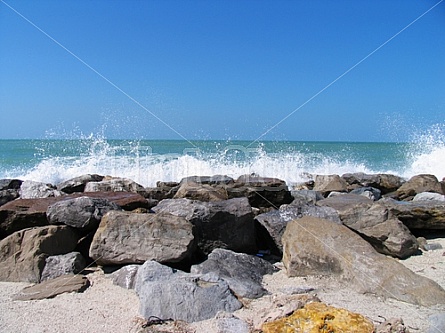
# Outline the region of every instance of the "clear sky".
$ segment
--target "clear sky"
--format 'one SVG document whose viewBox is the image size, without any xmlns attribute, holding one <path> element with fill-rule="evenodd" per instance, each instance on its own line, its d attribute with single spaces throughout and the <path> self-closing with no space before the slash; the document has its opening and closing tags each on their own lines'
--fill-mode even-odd
<svg viewBox="0 0 445 333">
<path fill-rule="evenodd" d="M 0 0 L 0 138 L 30 138 L 63 137 L 103 133 L 107 138 L 295 140 L 346 141 L 402 141 L 408 139 L 412 131 L 445 121 L 445 1 L 435 0 L 315 0 L 311 1 L 269 0 L 154 0 L 70 1 Z"/>
</svg>

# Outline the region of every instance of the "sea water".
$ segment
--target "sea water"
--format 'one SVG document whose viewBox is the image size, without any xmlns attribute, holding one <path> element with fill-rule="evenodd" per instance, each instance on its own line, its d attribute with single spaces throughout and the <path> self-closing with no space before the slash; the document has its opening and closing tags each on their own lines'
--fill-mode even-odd
<svg viewBox="0 0 445 333">
<path fill-rule="evenodd" d="M 310 179 L 314 174 L 339 174 L 361 172 L 370 174 L 377 173 L 389 173 L 408 178 L 416 174 L 434 174 L 440 181 L 445 175 L 445 136 L 442 128 L 437 127 L 414 137 L 411 142 L 315 142 L 293 141 L 266 141 L 262 142 L 206 140 L 191 141 L 181 140 L 114 140 L 92 135 L 76 139 L 14 140 L 0 140 L 0 178 L 15 178 L 55 184 L 83 174 L 97 174 L 128 178 L 133 180 L 146 187 L 155 186 L 157 181 L 178 181 L 184 177 L 195 175 L 201 176 L 226 175 L 235 178 L 244 174 L 252 174 L 283 179 L 290 185 Z"/>
</svg>

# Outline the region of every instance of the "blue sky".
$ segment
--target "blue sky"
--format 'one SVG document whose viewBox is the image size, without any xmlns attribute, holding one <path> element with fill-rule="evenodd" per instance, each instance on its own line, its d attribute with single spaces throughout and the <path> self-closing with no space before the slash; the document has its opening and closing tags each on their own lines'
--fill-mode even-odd
<svg viewBox="0 0 445 333">
<path fill-rule="evenodd" d="M 412 132 L 445 121 L 445 2 L 424 0 L 322 1 L 245 0 L 191 1 L 152 0 L 148 1 L 30 1 L 0 0 L 0 138 L 28 138 L 65 137 L 103 133 L 107 138 L 294 140 L 339 141 L 408 141 Z"/>
</svg>

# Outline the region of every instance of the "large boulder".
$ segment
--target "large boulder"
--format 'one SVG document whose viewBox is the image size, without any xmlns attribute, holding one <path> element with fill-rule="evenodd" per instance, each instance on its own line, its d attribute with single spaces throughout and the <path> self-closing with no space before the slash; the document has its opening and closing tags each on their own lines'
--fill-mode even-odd
<svg viewBox="0 0 445 333">
<path fill-rule="evenodd" d="M 85 268 L 86 264 L 85 260 L 82 255 L 78 252 L 70 252 L 70 253 L 58 255 L 50 256 L 46 259 L 46 263 L 41 276 L 41 281 L 53 279 L 58 277 L 62 275 L 73 274 L 78 274 Z"/>
<path fill-rule="evenodd" d="M 430 192 L 435 193 L 444 194 L 442 190 L 442 185 L 434 175 L 426 174 L 416 175 L 411 178 L 406 182 L 399 188 L 397 190 L 397 195 L 400 199 L 404 200 L 408 199 L 412 199 L 416 194 L 424 192 Z"/>
<path fill-rule="evenodd" d="M 334 191 L 337 192 L 346 192 L 347 190 L 347 184 L 345 180 L 338 175 L 316 175 L 315 178 L 315 185 L 313 189 L 313 190 L 321 192 L 324 196 L 328 195 L 329 193 Z"/>
<path fill-rule="evenodd" d="M 0 179 L 0 206 L 1 206 L 10 201 L 14 200 L 20 196 L 19 190 L 22 183 L 22 181 L 17 179 Z"/>
<path fill-rule="evenodd" d="M 223 249 L 215 249 L 208 257 L 208 259 L 202 263 L 191 267 L 191 273 L 196 274 L 216 273 L 220 277 L 226 281 L 237 296 L 254 299 L 263 296 L 266 292 L 261 283 L 264 275 L 268 274 L 272 274 L 275 270 L 273 265 L 267 261 L 256 256 L 240 253 L 236 253 L 232 251 Z"/>
<path fill-rule="evenodd" d="M 152 210 L 158 213 L 163 212 L 183 217 L 192 223 L 196 228 L 196 234 L 198 241 L 198 247 L 203 254 L 208 254 L 217 248 L 225 248 L 237 252 L 256 253 L 256 244 L 254 220 L 251 206 L 246 198 L 237 198 L 221 201 L 208 202 L 194 201 L 185 198 L 181 199 L 169 199 L 163 200 Z"/>
<path fill-rule="evenodd" d="M 403 259 L 415 254 L 418 250 L 418 243 L 416 238 L 404 224 L 400 220 L 395 217 L 390 216 L 387 207 L 379 203 L 376 203 L 367 210 L 363 212 L 357 221 L 349 221 L 346 225 L 359 234 L 370 243 L 378 252 Z"/>
<path fill-rule="evenodd" d="M 234 179 L 228 176 L 224 175 L 215 175 L 213 176 L 191 176 L 183 178 L 178 185 L 182 185 L 186 183 L 199 184 L 216 185 L 220 186 L 225 185 L 229 185 L 234 183 Z"/>
<path fill-rule="evenodd" d="M 14 189 L 8 189 L 4 190 L 0 190 L 0 206 L 1 206 L 7 203 L 20 197 L 19 191 Z"/>
<path fill-rule="evenodd" d="M 305 276 L 310 275 L 335 276 L 347 286 L 359 292 L 373 294 L 383 297 L 387 297 L 418 305 L 429 306 L 445 303 L 445 291 L 434 281 L 416 274 L 392 258 L 378 253 L 371 245 L 345 226 L 336 224 L 326 220 L 310 217 L 306 217 L 289 222 L 283 237 L 283 244 L 284 248 L 283 261 L 289 276 Z"/>
<path fill-rule="evenodd" d="M 74 250 L 77 243 L 78 237 L 77 233 L 71 228 L 67 226 L 47 226 L 27 229 L 16 232 L 0 241 L 0 281 L 7 281 L 16 282 L 20 281 L 27 282 L 39 282 L 46 262 L 46 258 L 53 255 L 65 254 Z"/>
<path fill-rule="evenodd" d="M 31 181 L 27 180 L 22 183 L 19 191 L 21 199 L 33 199 L 38 198 L 57 197 L 63 195 L 63 192 L 59 191 L 52 185 L 39 182 Z"/>
<path fill-rule="evenodd" d="M 231 184 L 226 187 L 229 198 L 235 198 L 244 197 L 248 198 L 250 205 L 257 208 L 268 207 L 272 207 L 277 209 L 283 204 L 288 204 L 293 201 L 293 197 L 286 184 L 285 181 L 275 178 L 260 177 L 255 175 L 242 175 L 237 179 L 235 183 Z"/>
<path fill-rule="evenodd" d="M 378 202 L 388 208 L 388 214 L 392 217 L 398 218 L 401 221 L 412 231 L 429 230 L 445 230 L 445 202 L 435 201 L 399 201 L 387 198 L 381 200 Z"/>
<path fill-rule="evenodd" d="M 47 210 L 47 217 L 50 224 L 64 224 L 85 231 L 90 231 L 97 228 L 103 215 L 112 210 L 122 210 L 119 206 L 112 202 L 106 199 L 96 198 L 92 198 L 84 196 L 67 200 L 63 200 L 50 205 Z"/>
<path fill-rule="evenodd" d="M 210 274 L 198 275 L 185 273 L 160 264 L 154 261 L 147 261 L 138 270 L 135 289 L 140 299 L 140 314 L 147 319 L 153 316 L 160 318 L 170 318 L 176 320 L 183 320 L 187 322 L 194 322 L 209 319 L 215 316 L 219 311 L 232 312 L 242 307 L 242 305 L 232 293 L 227 283 L 214 274 Z"/>
<path fill-rule="evenodd" d="M 292 204 L 286 205 L 282 205 L 279 210 L 275 210 L 255 216 L 259 247 L 263 250 L 270 250 L 273 254 L 281 256 L 283 251 L 283 246 L 281 240 L 286 227 L 287 223 L 295 219 L 305 216 L 312 216 L 327 219 L 337 223 L 342 223 L 336 210 L 330 207 L 326 207 L 306 204 L 300 205 L 294 201 Z"/>
<path fill-rule="evenodd" d="M 95 234 L 88 255 L 100 265 L 111 265 L 140 264 L 148 260 L 155 260 L 162 263 L 178 263 L 189 260 L 193 254 L 195 247 L 195 239 L 193 233 L 193 225 L 184 218 L 165 213 L 155 214 L 140 214 L 113 210 L 104 215 Z"/>
<path fill-rule="evenodd" d="M 68 194 L 76 192 L 83 192 L 85 188 L 85 185 L 89 182 L 99 182 L 103 180 L 104 176 L 99 175 L 95 174 L 86 174 L 68 180 L 60 183 L 56 185 L 57 190 L 61 191 Z"/>
<path fill-rule="evenodd" d="M 187 198 L 192 200 L 207 201 L 216 201 L 227 200 L 228 198 L 227 190 L 223 187 L 219 186 L 213 186 L 206 184 L 201 184 L 189 182 L 183 182 L 177 191 L 174 197 L 175 199 L 180 198 Z"/>
<path fill-rule="evenodd" d="M 380 190 L 382 194 L 387 194 L 396 191 L 405 181 L 404 179 L 398 176 L 393 175 L 389 174 L 376 174 L 354 173 L 347 173 L 342 175 L 342 178 L 347 182 L 349 187 L 371 187 L 376 188 Z"/>
</svg>

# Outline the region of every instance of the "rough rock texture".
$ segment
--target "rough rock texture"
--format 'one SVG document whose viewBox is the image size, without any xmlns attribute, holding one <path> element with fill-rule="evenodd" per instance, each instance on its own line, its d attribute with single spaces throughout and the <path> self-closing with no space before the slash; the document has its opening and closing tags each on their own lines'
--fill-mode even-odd
<svg viewBox="0 0 445 333">
<path fill-rule="evenodd" d="M 51 184 L 47 184 L 39 182 L 31 181 L 26 181 L 22 182 L 20 189 L 20 197 L 23 199 L 48 198 L 46 197 L 57 197 L 63 195 L 63 193 L 54 188 Z"/>
<path fill-rule="evenodd" d="M 403 320 L 400 318 L 391 318 L 378 325 L 375 330 L 375 333 L 409 333 L 408 329 L 404 324 Z"/>
<path fill-rule="evenodd" d="M 6 190 L 10 189 L 19 190 L 21 185 L 23 181 L 18 179 L 0 179 L 0 190 Z"/>
<path fill-rule="evenodd" d="M 6 189 L 4 190 L 0 190 L 0 207 L 8 202 L 16 199 L 19 198 L 20 194 L 19 195 L 19 190 L 15 189 Z"/>
<path fill-rule="evenodd" d="M 371 200 L 376 201 L 380 199 L 381 197 L 381 192 L 379 189 L 371 187 L 361 187 L 348 192 L 351 194 L 356 194 L 364 196 Z"/>
<path fill-rule="evenodd" d="M 445 195 L 437 193 L 425 192 L 421 192 L 423 193 L 419 193 L 414 196 L 413 201 L 437 201 L 444 202 L 445 200 Z"/>
<path fill-rule="evenodd" d="M 122 191 L 140 193 L 144 193 L 145 190 L 143 186 L 129 179 L 123 178 L 109 178 L 105 177 L 102 181 L 98 182 L 89 182 L 85 185 L 84 192 L 100 192 L 105 191 L 120 192 Z"/>
<path fill-rule="evenodd" d="M 85 188 L 85 185 L 89 182 L 99 182 L 103 180 L 104 176 L 99 175 L 95 174 L 86 174 L 68 180 L 63 182 L 56 185 L 56 187 L 58 190 L 68 194 L 76 192 L 83 192 Z"/>
<path fill-rule="evenodd" d="M 354 173 L 347 173 L 342 175 L 342 179 L 343 177 L 350 186 L 372 187 L 376 188 L 380 190 L 382 194 L 386 194 L 397 190 L 405 181 L 404 179 L 398 176 L 393 175 L 389 174 L 376 174 Z"/>
<path fill-rule="evenodd" d="M 227 190 L 223 187 L 217 186 L 213 186 L 206 184 L 201 184 L 189 182 L 184 182 L 179 188 L 175 194 L 174 198 L 187 198 L 192 200 L 207 201 L 216 201 L 227 200 L 228 198 Z"/>
<path fill-rule="evenodd" d="M 369 208 L 373 204 L 373 200 L 357 194 L 342 194 L 340 195 L 333 196 L 323 200 L 317 201 L 316 205 L 323 207 L 330 207 L 336 210 L 342 222 L 347 225 L 352 224 L 359 220 L 361 214 Z"/>
<path fill-rule="evenodd" d="M 276 210 L 258 215 L 255 219 L 258 223 L 257 228 L 257 232 L 259 239 L 259 246 L 262 245 L 261 249 L 265 250 L 266 249 L 277 255 L 282 255 L 283 248 L 281 239 L 287 224 L 289 221 L 306 216 L 312 216 L 327 219 L 341 224 L 338 214 L 335 209 L 328 207 L 321 207 L 313 205 L 297 205 L 294 203 L 287 205 L 282 205 L 279 210 Z"/>
<path fill-rule="evenodd" d="M 42 271 L 45 265 L 45 261 L 48 256 L 68 253 L 74 250 L 77 242 L 77 234 L 72 228 L 65 226 L 47 226 L 28 229 L 16 232 L 4 239 L 0 241 L 0 281 L 22 282 L 39 282 Z"/>
<path fill-rule="evenodd" d="M 151 316 L 156 316 L 160 318 L 171 318 L 175 320 L 183 320 L 189 322 L 193 322 L 208 319 L 213 317 L 220 311 L 232 312 L 242 307 L 242 305 L 231 292 L 227 283 L 213 274 L 198 275 L 185 273 L 160 264 L 154 261 L 147 261 L 138 270 L 135 289 L 140 299 L 140 314 L 147 319 Z"/>
<path fill-rule="evenodd" d="M 395 217 L 391 217 L 386 207 L 380 203 L 376 203 L 366 211 L 361 214 L 358 221 L 345 223 L 348 227 L 355 231 L 370 243 L 378 252 L 403 259 L 415 254 L 418 250 L 418 243 L 416 238 L 404 224 Z"/>
<path fill-rule="evenodd" d="M 290 316 L 277 321 L 264 324 L 262 328 L 264 333 L 298 333 L 302 332 L 313 333 L 323 333 L 327 332 L 332 333 L 374 333 L 374 326 L 370 320 L 359 314 L 350 312 L 344 309 L 332 307 L 322 303 L 315 302 L 306 304 L 304 308 L 296 311 Z"/>
<path fill-rule="evenodd" d="M 258 298 L 264 295 L 266 291 L 261 284 L 263 275 L 268 274 L 272 274 L 275 270 L 273 265 L 266 261 L 258 257 L 246 254 L 236 253 L 232 251 L 223 249 L 215 249 L 208 257 L 208 259 L 201 264 L 192 266 L 191 273 L 198 274 L 215 273 L 229 284 L 230 289 L 238 296 L 249 298 Z"/>
<path fill-rule="evenodd" d="M 216 317 L 216 321 L 217 333 L 250 333 L 249 325 L 244 321 L 238 318 L 231 314 L 224 314 L 224 316 L 218 316 Z"/>
<path fill-rule="evenodd" d="M 14 297 L 14 300 L 26 301 L 33 300 L 39 300 L 48 298 L 52 298 L 63 293 L 78 292 L 83 292 L 91 285 L 87 277 L 79 275 L 70 275 L 65 275 L 49 280 L 43 282 L 29 287 L 24 288 L 21 292 Z"/>
<path fill-rule="evenodd" d="M 85 260 L 82 255 L 78 252 L 71 252 L 69 253 L 60 255 L 50 256 L 46 259 L 46 263 L 41 275 L 41 281 L 43 281 L 56 278 L 62 275 L 71 274 L 78 274 L 84 269 L 86 265 Z"/>
<path fill-rule="evenodd" d="M 424 229 L 425 230 L 430 230 L 445 229 L 445 202 L 431 201 L 418 201 L 412 202 L 397 201 L 386 197 L 378 202 L 388 207 L 389 216 L 397 218 L 400 220 L 412 231 Z"/>
<path fill-rule="evenodd" d="M 225 248 L 237 252 L 256 253 L 255 225 L 251 206 L 246 198 L 236 198 L 222 201 L 210 202 L 193 201 L 185 198 L 183 199 L 167 199 L 160 202 L 153 210 L 158 213 L 164 212 L 183 217 L 192 223 L 196 228 L 196 235 L 198 242 L 198 246 L 201 252 L 208 254 L 216 248 Z"/>
<path fill-rule="evenodd" d="M 81 197 L 60 201 L 50 205 L 47 210 L 47 217 L 50 224 L 63 224 L 86 231 L 90 231 L 97 228 L 103 215 L 112 210 L 122 210 L 119 206 L 109 200 L 100 198 L 91 198 L 84 196 L 86 197 Z"/>
<path fill-rule="evenodd" d="M 392 258 L 377 253 L 373 247 L 359 236 L 345 226 L 336 224 L 326 220 L 309 217 L 305 217 L 300 219 L 289 222 L 283 237 L 283 244 L 284 248 L 283 261 L 289 276 L 302 276 L 309 275 L 336 276 L 358 292 L 375 294 L 380 296 L 393 298 L 402 301 L 427 306 L 445 303 L 445 291 L 437 283 L 414 273 Z"/>
<path fill-rule="evenodd" d="M 442 189 L 442 185 L 434 175 L 425 174 L 421 175 L 415 175 L 405 183 L 397 189 L 397 194 L 399 198 L 403 200 L 411 198 L 415 196 L 416 194 L 424 192 L 429 192 L 443 194 Z"/>
<path fill-rule="evenodd" d="M 234 183 L 234 179 L 228 176 L 224 175 L 215 175 L 213 176 L 192 176 L 183 178 L 180 182 L 180 185 L 187 183 L 197 184 L 218 185 L 229 185 Z M 173 187 L 179 185 L 178 183 L 174 183 L 172 184 L 165 184 L 168 185 L 174 185 L 170 187 Z"/>
<path fill-rule="evenodd" d="M 127 265 L 119 269 L 111 274 L 110 276 L 114 284 L 127 289 L 133 289 L 135 285 L 136 280 L 136 276 L 139 268 L 142 265 L 136 265 L 132 264 L 134 265 Z"/>
<path fill-rule="evenodd" d="M 118 211 L 109 211 L 102 219 L 93 239 L 90 249 L 90 257 L 97 261 L 98 264 L 103 265 L 111 264 L 112 265 L 135 264 L 143 263 L 147 260 L 154 260 L 164 263 L 176 263 L 189 259 L 192 255 L 195 248 L 195 241 L 193 233 L 193 225 L 184 218 L 165 213 L 159 214 L 141 214 Z"/>
<path fill-rule="evenodd" d="M 347 185 L 346 181 L 339 176 L 337 175 L 316 175 L 315 178 L 315 185 L 313 190 L 321 192 L 324 196 L 325 196 L 331 192 L 335 191 L 340 192 L 346 192 L 347 190 Z"/>
</svg>

